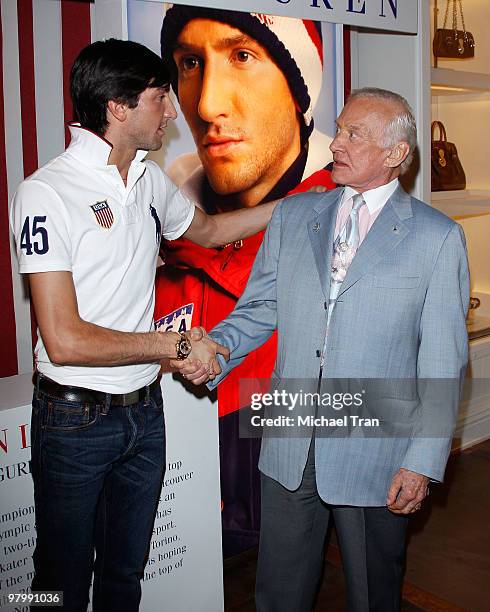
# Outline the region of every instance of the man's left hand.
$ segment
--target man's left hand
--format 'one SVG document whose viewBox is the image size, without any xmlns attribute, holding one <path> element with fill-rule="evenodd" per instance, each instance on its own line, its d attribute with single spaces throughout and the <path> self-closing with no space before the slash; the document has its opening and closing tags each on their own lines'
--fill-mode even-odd
<svg viewBox="0 0 490 612">
<path fill-rule="evenodd" d="M 408 470 L 404 468 L 400 468 L 394 476 L 388 493 L 387 502 L 388 509 L 394 513 L 399 514 L 410 514 L 420 509 L 423 499 L 427 496 L 429 480 L 427 476 Z"/>
</svg>

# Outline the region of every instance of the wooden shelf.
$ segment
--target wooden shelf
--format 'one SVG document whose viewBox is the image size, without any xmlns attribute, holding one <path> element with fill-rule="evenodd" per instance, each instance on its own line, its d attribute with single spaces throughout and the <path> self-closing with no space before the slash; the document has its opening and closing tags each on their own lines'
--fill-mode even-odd
<svg viewBox="0 0 490 612">
<path fill-rule="evenodd" d="M 490 214 L 490 190 L 457 190 L 459 191 L 432 192 L 431 197 L 431 204 L 436 208 L 451 218 L 460 219 L 467 217 Z"/>
<path fill-rule="evenodd" d="M 490 92 L 490 74 L 479 73 L 450 69 L 433 67 L 431 70 L 431 87 L 432 95 L 448 95 L 479 94 Z"/>
</svg>

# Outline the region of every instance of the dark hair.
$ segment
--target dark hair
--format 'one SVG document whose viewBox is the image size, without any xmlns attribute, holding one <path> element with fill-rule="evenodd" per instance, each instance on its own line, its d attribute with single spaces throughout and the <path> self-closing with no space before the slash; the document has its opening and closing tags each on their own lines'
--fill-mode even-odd
<svg viewBox="0 0 490 612">
<path fill-rule="evenodd" d="M 130 108 L 136 108 L 139 96 L 147 87 L 162 87 L 169 86 L 170 76 L 164 61 L 152 51 L 139 43 L 111 38 L 104 41 L 98 41 L 84 48 L 77 57 L 71 69 L 70 82 L 70 90 L 75 116 L 82 126 L 87 128 L 102 136 L 107 128 L 107 103 L 111 100 L 127 103 Z"/>
</svg>

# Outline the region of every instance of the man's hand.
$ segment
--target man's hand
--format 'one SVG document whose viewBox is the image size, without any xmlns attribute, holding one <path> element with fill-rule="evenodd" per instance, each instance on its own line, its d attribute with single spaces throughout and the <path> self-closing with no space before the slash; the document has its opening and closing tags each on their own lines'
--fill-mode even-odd
<svg viewBox="0 0 490 612">
<path fill-rule="evenodd" d="M 221 369 L 215 355 L 220 354 L 228 361 L 229 357 L 229 350 L 210 339 L 203 327 L 196 327 L 191 329 L 188 335 L 192 344 L 192 349 L 188 358 L 184 360 L 170 360 L 170 364 L 186 379 L 190 381 L 196 386 L 208 381 L 214 379 L 217 374 L 221 373 Z"/>
<path fill-rule="evenodd" d="M 421 503 L 428 493 L 429 478 L 427 476 L 408 470 L 404 468 L 400 468 L 394 476 L 388 493 L 387 502 L 387 506 L 390 511 L 399 514 L 410 514 L 420 509 Z"/>
</svg>

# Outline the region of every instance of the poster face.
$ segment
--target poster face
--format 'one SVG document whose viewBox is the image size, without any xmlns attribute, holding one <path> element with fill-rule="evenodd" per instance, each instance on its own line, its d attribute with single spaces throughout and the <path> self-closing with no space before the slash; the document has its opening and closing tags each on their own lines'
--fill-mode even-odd
<svg viewBox="0 0 490 612">
<path fill-rule="evenodd" d="M 337 114 L 338 85 L 339 77 L 336 73 L 336 49 L 335 24 L 323 22 L 311 22 L 321 29 L 321 43 L 321 69 L 314 78 L 315 82 L 309 85 L 314 88 L 313 95 L 316 101 L 313 108 L 315 131 L 326 136 L 330 139 L 335 132 L 335 121 Z M 144 0 L 128 0 L 128 39 L 143 43 L 160 56 L 161 50 L 160 40 L 162 20 L 165 12 L 173 4 Z M 177 99 L 174 95 L 178 115 L 176 120 L 169 123 L 164 146 L 159 152 L 150 155 L 166 170 L 170 170 L 178 158 L 196 151 L 196 146 L 191 131 Z M 309 39 L 301 41 L 306 47 L 303 60 L 305 64 L 309 62 L 316 65 L 318 61 L 318 53 L 312 48 Z M 304 22 L 300 19 L 275 17 L 284 20 L 280 25 L 290 23 L 300 24 Z M 329 158 L 328 139 L 325 154 L 325 160 Z M 229 14 L 240 14 L 235 11 L 223 11 Z M 184 178 L 177 176 L 177 182 L 181 182 Z M 291 36 L 296 33 L 293 26 Z"/>
</svg>

